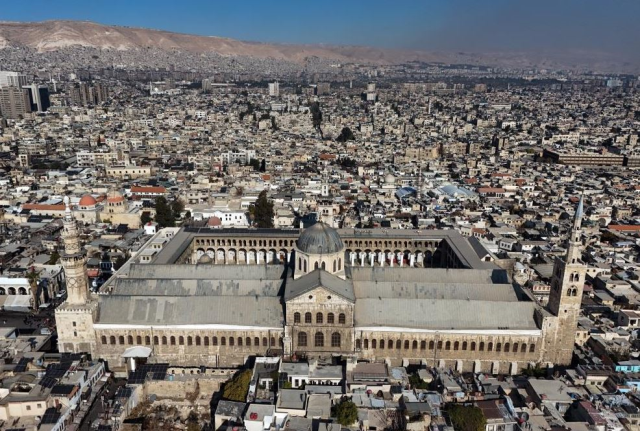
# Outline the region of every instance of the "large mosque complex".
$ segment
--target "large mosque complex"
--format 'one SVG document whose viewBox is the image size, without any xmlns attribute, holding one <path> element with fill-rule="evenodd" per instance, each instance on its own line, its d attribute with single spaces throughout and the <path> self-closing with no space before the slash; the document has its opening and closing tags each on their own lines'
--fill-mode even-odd
<svg viewBox="0 0 640 431">
<path fill-rule="evenodd" d="M 60 351 L 65 352 L 90 352 L 93 357 L 106 359 L 112 369 L 124 369 L 132 360 L 187 366 L 228 367 L 242 365 L 250 356 L 277 355 L 287 358 L 341 358 L 404 365 L 418 363 L 461 370 L 494 373 L 513 373 L 530 366 L 568 365 L 571 361 L 586 269 L 582 261 L 582 201 L 576 212 L 566 257 L 555 262 L 550 299 L 546 308 L 537 304 L 512 284 L 506 271 L 483 259 L 466 239 L 454 230 L 435 230 L 335 229 L 321 222 L 303 230 L 182 228 L 162 230 L 112 278 L 99 296 L 87 291 L 86 257 L 79 243 L 75 219 L 67 204 L 64 229 L 65 254 L 61 257 L 68 279 L 68 299 L 56 312 Z"/>
</svg>

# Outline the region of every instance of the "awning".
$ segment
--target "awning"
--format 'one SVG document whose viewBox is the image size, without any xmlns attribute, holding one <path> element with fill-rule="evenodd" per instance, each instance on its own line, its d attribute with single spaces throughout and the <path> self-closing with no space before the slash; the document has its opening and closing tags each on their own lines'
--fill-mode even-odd
<svg viewBox="0 0 640 431">
<path fill-rule="evenodd" d="M 27 295 L 7 295 L 4 305 L 5 310 L 10 311 L 24 312 L 28 312 L 30 309 L 31 296 Z"/>
<path fill-rule="evenodd" d="M 122 355 L 123 358 L 147 358 L 151 356 L 152 349 L 144 346 L 132 346 L 134 347 L 127 348 Z"/>
</svg>

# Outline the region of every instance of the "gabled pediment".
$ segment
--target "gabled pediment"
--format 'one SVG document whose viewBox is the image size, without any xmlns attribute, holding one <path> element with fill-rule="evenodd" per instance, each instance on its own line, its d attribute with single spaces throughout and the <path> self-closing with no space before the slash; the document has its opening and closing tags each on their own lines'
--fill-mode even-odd
<svg viewBox="0 0 640 431">
<path fill-rule="evenodd" d="M 351 303 L 355 303 L 355 298 L 353 286 L 350 280 L 344 280 L 321 269 L 317 269 L 299 278 L 288 282 L 285 291 L 285 301 L 289 301 L 304 295 L 313 294 L 313 292 L 320 289 L 334 294 Z"/>
</svg>

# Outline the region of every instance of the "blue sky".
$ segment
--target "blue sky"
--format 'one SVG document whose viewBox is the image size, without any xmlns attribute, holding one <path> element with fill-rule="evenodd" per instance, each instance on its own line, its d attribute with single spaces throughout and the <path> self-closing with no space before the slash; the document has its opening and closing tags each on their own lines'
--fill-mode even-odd
<svg viewBox="0 0 640 431">
<path fill-rule="evenodd" d="M 153 28 L 194 34 L 220 36 L 244 40 L 286 43 L 317 43 L 365 45 L 430 50 L 489 51 L 580 49 L 615 52 L 636 57 L 640 56 L 640 26 L 636 23 L 640 12 L 640 0 L 352 0 L 280 1 L 272 0 L 206 1 L 182 0 L 16 0 L 5 2 L 0 9 L 0 20 L 21 21 L 38 21 L 52 19 L 88 20 L 108 24 Z"/>
</svg>

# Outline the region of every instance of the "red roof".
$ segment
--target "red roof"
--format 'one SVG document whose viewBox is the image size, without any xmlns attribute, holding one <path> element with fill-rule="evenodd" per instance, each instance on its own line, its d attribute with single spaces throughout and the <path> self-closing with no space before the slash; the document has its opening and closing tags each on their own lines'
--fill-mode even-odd
<svg viewBox="0 0 640 431">
<path fill-rule="evenodd" d="M 477 189 L 478 193 L 504 193 L 506 189 L 502 188 L 485 187 L 481 187 Z"/>
<path fill-rule="evenodd" d="M 132 193 L 139 193 L 143 194 L 148 193 L 166 193 L 166 188 L 162 186 L 134 186 L 130 189 Z"/>
<path fill-rule="evenodd" d="M 640 231 L 640 225 L 609 225 L 608 228 L 612 230 L 623 231 Z"/>
</svg>

